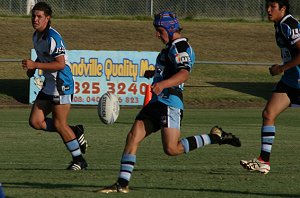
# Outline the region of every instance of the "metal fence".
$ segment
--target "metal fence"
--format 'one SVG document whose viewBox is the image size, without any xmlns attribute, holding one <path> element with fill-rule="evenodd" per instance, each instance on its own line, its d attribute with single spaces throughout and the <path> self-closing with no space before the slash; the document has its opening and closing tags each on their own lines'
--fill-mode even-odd
<svg viewBox="0 0 300 198">
<path fill-rule="evenodd" d="M 90 16 L 94 17 L 113 16 L 150 16 L 163 10 L 175 11 L 180 18 L 211 19 L 234 19 L 257 20 L 265 20 L 265 15 L 264 0 L 42 0 L 48 3 L 52 6 L 54 12 L 54 16 Z M 37 2 L 41 0 L 1 0 L 0 5 L 0 16 L 19 16 L 28 14 L 30 6 L 30 2 Z M 300 0 L 290 0 L 291 6 L 291 11 L 296 17 L 300 18 Z"/>
</svg>

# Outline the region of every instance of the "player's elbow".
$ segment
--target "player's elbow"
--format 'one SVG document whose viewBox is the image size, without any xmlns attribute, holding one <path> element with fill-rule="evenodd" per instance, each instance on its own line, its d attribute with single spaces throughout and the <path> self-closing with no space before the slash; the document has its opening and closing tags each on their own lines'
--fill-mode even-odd
<svg viewBox="0 0 300 198">
<path fill-rule="evenodd" d="M 64 63 L 59 63 L 57 66 L 57 70 L 63 70 L 65 68 L 66 64 Z"/>
<path fill-rule="evenodd" d="M 190 75 L 189 71 L 185 69 L 181 69 L 180 72 L 181 76 L 180 74 L 180 79 L 181 83 L 183 83 L 189 79 L 189 75 Z"/>
</svg>

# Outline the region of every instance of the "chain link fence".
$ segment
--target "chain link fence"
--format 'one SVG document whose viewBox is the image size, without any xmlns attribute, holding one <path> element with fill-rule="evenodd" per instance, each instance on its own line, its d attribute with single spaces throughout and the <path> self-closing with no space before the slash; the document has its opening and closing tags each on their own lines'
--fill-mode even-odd
<svg viewBox="0 0 300 198">
<path fill-rule="evenodd" d="M 96 17 L 133 16 L 152 16 L 154 14 L 164 10 L 175 11 L 180 18 L 207 19 L 233 19 L 256 20 L 266 20 L 264 0 L 43 0 L 51 5 L 55 16 L 63 17 L 67 16 Z M 0 5 L 0 16 L 20 16 L 29 14 L 30 8 L 30 4 L 41 0 L 1 0 Z M 300 0 L 290 0 L 292 14 L 298 18 L 300 18 Z"/>
</svg>

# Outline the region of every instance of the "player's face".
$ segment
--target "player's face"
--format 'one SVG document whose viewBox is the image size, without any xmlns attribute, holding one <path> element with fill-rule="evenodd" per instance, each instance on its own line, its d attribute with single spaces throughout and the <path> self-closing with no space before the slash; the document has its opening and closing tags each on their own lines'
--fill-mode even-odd
<svg viewBox="0 0 300 198">
<path fill-rule="evenodd" d="M 267 5 L 267 9 L 268 19 L 271 21 L 275 22 L 279 22 L 285 15 L 285 12 L 286 8 L 284 5 L 280 10 L 278 2 L 277 4 L 275 1 L 274 3 L 270 3 Z"/>
<path fill-rule="evenodd" d="M 34 10 L 32 14 L 32 24 L 33 28 L 39 32 L 43 32 L 45 28 L 46 28 L 48 23 L 50 19 L 50 16 L 45 16 L 45 15 L 44 11 L 36 10 Z"/>
<path fill-rule="evenodd" d="M 160 39 L 164 44 L 167 44 L 169 41 L 169 37 L 167 31 L 165 29 L 161 27 L 157 27 L 156 30 L 156 37 Z"/>
</svg>

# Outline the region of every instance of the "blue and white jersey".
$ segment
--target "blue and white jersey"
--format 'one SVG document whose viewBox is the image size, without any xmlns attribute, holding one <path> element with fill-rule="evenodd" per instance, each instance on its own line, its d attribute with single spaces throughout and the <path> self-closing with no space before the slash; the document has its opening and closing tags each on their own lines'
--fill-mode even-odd
<svg viewBox="0 0 300 198">
<path fill-rule="evenodd" d="M 281 56 L 283 63 L 287 63 L 293 59 L 300 53 L 298 49 L 296 48 L 295 43 L 297 43 L 300 39 L 300 26 L 299 21 L 298 21 L 291 15 L 286 15 L 279 23 L 275 24 L 276 36 L 276 41 L 278 46 L 281 50 Z M 299 65 L 285 71 L 284 74 L 281 79 L 285 84 L 291 87 L 295 88 L 300 89 L 300 69 Z"/>
<path fill-rule="evenodd" d="M 156 60 L 154 79 L 152 84 L 156 83 L 169 78 L 175 74 L 182 69 L 187 69 L 190 73 L 195 60 L 195 55 L 193 50 L 186 38 L 180 38 L 175 40 L 171 43 L 166 46 L 159 54 Z M 184 83 L 180 85 L 164 89 L 161 94 L 158 95 L 152 94 L 152 98 L 150 102 L 159 101 L 169 106 L 175 107 L 183 110 L 183 98 L 182 94 Z"/>
<path fill-rule="evenodd" d="M 74 79 L 69 64 L 65 46 L 64 41 L 61 36 L 56 30 L 51 27 L 45 30 L 45 31 L 41 37 L 38 37 L 37 31 L 33 35 L 33 42 L 34 46 L 37 56 L 37 62 L 45 63 L 54 61 L 56 57 L 61 56 L 65 56 L 65 62 L 66 66 L 62 70 L 54 71 L 47 70 L 43 70 L 43 74 L 45 79 L 42 90 L 45 94 L 52 95 L 69 95 L 74 93 Z"/>
</svg>

